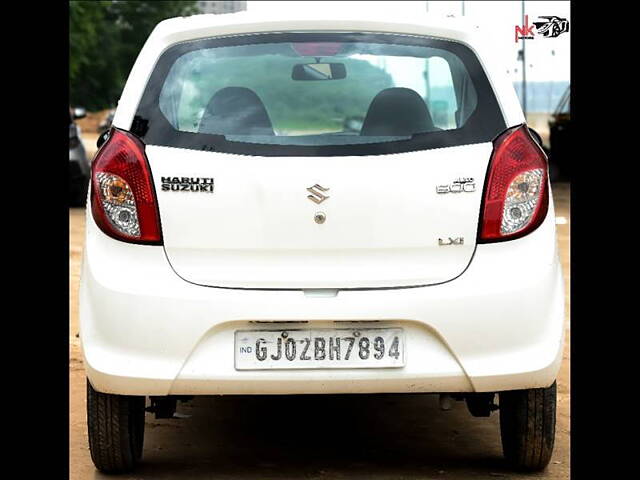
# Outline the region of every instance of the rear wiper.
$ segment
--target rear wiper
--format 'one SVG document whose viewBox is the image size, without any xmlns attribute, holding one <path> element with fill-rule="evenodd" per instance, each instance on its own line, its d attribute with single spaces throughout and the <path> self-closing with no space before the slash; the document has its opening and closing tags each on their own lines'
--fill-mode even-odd
<svg viewBox="0 0 640 480">
<path fill-rule="evenodd" d="M 200 150 L 205 151 L 216 151 L 218 146 L 228 141 L 224 135 L 216 134 L 204 134 L 204 137 L 207 141 L 207 143 L 201 145 Z M 188 132 L 191 133 L 193 132 Z"/>
</svg>

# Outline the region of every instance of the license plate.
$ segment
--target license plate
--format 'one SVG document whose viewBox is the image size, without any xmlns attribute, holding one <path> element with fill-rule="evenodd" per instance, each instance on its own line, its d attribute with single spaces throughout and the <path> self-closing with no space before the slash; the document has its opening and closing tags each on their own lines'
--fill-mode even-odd
<svg viewBox="0 0 640 480">
<path fill-rule="evenodd" d="M 364 368 L 404 367 L 405 363 L 404 330 L 400 328 L 378 328 L 358 329 L 320 329 L 235 331 L 235 368 L 239 370 Z"/>
</svg>

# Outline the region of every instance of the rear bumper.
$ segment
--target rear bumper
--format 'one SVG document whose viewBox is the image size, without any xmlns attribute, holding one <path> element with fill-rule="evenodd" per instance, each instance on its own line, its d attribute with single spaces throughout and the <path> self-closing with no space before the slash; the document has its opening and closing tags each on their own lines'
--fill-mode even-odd
<svg viewBox="0 0 640 480">
<path fill-rule="evenodd" d="M 172 270 L 161 247 L 124 244 L 106 236 L 97 229 L 88 211 L 87 238 L 80 296 L 81 337 L 87 374 L 95 389 L 110 393 L 147 395 L 357 393 L 414 392 L 476 392 L 545 387 L 554 382 L 562 358 L 564 299 L 562 275 L 557 256 L 553 207 L 545 223 L 532 234 L 510 242 L 478 246 L 473 260 L 465 273 L 451 282 L 427 287 L 360 291 L 341 291 L 333 298 L 306 297 L 302 291 L 266 291 L 223 289 L 198 286 L 183 281 Z M 375 322 L 375 327 L 400 326 L 406 330 L 406 367 L 397 369 L 235 371 L 233 333 L 238 329 L 274 327 L 260 323 L 274 321 L 309 322 L 315 328 L 347 327 L 353 322 Z"/>
</svg>

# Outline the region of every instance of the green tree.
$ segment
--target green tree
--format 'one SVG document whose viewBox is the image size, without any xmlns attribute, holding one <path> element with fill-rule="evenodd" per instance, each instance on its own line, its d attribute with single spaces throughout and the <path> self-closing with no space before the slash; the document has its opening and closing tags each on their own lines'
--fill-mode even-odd
<svg viewBox="0 0 640 480">
<path fill-rule="evenodd" d="M 82 105 L 91 110 L 107 108 L 114 105 L 119 97 L 127 76 L 142 46 L 157 23 L 168 18 L 193 14 L 198 12 L 194 1 L 70 1 L 70 99 L 73 104 Z"/>
<path fill-rule="evenodd" d="M 98 44 L 98 30 L 103 22 L 104 12 L 104 6 L 99 2 L 75 2 L 70 2 L 70 68 L 69 77 L 72 82 L 77 81 L 80 72 L 91 64 L 91 55 Z"/>
</svg>

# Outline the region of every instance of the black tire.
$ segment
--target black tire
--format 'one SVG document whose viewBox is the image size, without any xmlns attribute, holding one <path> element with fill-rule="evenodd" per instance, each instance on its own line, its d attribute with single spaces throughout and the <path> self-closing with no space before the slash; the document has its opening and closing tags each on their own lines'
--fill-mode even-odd
<svg viewBox="0 0 640 480">
<path fill-rule="evenodd" d="M 92 460 L 97 469 L 105 473 L 118 473 L 131 471 L 141 459 L 144 435 L 145 407 L 145 396 L 125 396 L 96 392 L 87 380 L 87 418 L 89 445 Z"/>
<path fill-rule="evenodd" d="M 542 471 L 548 464 L 552 455 L 554 444 L 556 417 L 556 381 L 549 388 L 543 388 L 500 392 L 499 399 L 501 436 L 504 455 L 508 462 L 519 470 L 534 471 Z"/>
</svg>

